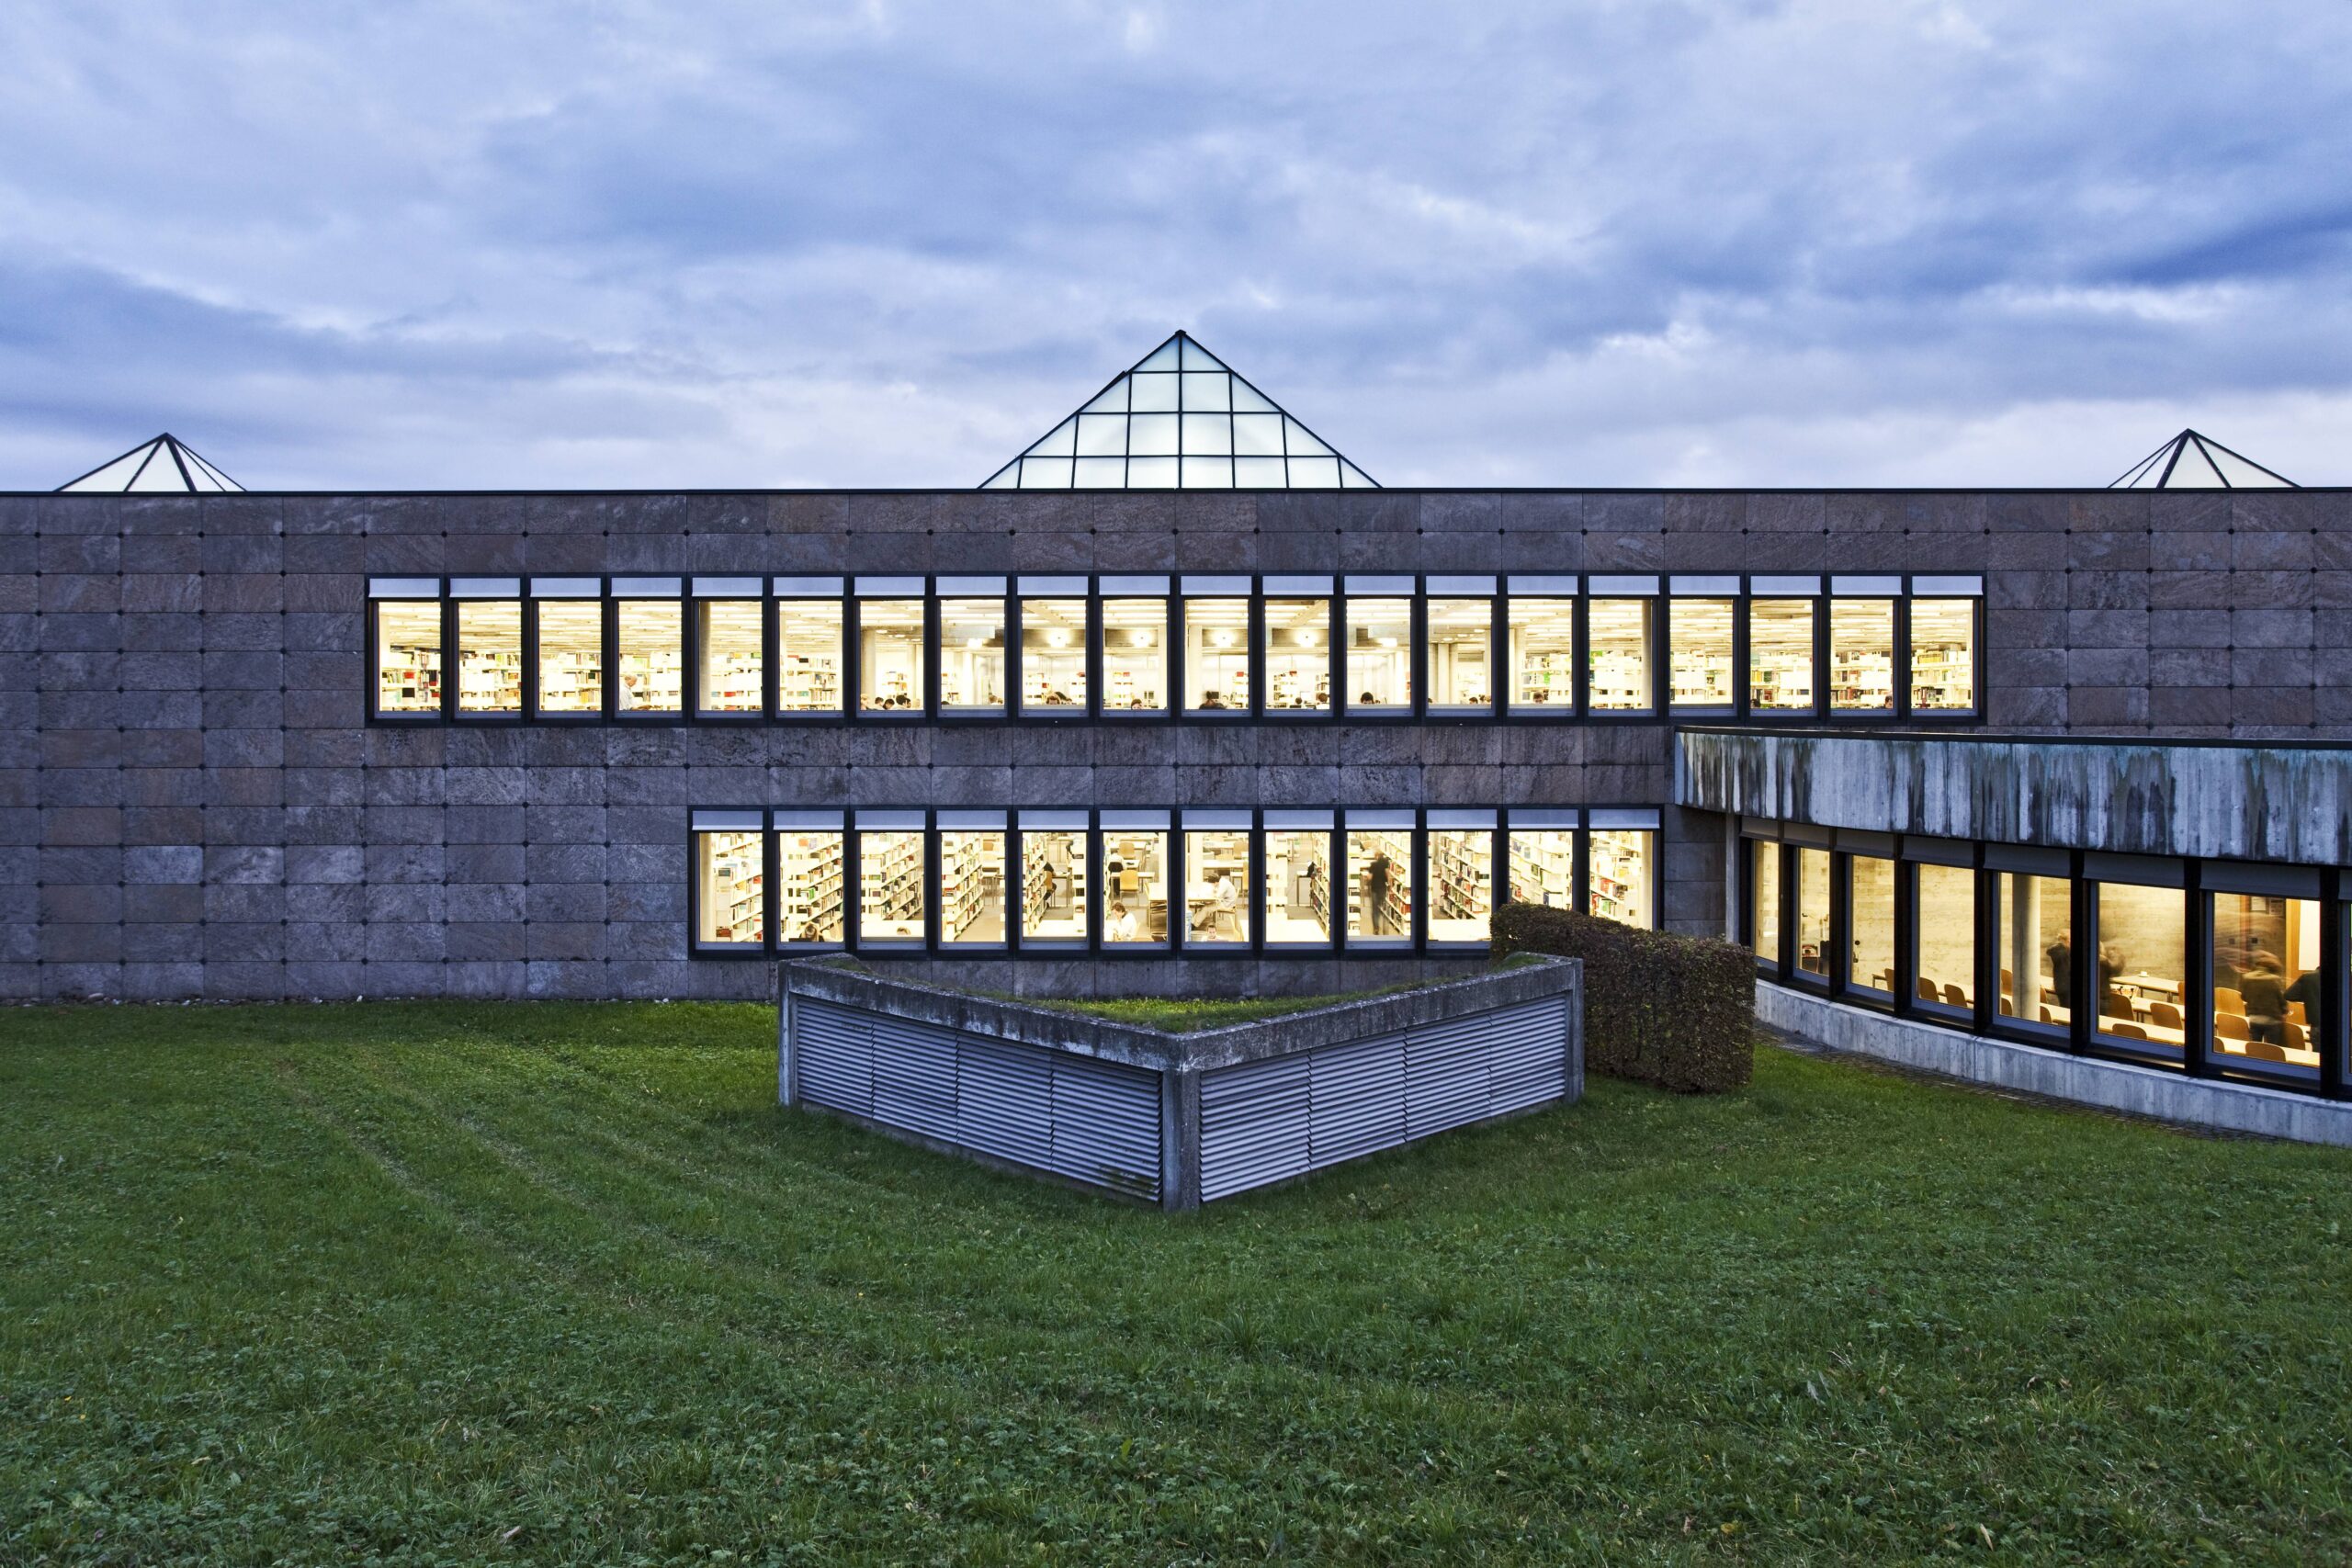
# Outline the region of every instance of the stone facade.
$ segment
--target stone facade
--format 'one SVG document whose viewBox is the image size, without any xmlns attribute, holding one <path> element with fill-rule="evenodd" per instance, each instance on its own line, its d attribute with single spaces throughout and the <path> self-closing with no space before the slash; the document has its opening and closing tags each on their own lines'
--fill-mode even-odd
<svg viewBox="0 0 2352 1568">
<path fill-rule="evenodd" d="M 383 728 L 365 724 L 364 583 L 369 574 L 970 571 L 1961 572 L 1985 576 L 1984 728 L 1996 731 L 2302 739 L 2352 735 L 2352 494 L 2300 492 L 1548 492 L 511 494 L 0 496 L 0 996 L 147 998 L 414 995 L 621 997 L 765 995 L 770 965 L 686 959 L 686 810 L 693 805 L 1669 805 L 1672 731 L 1666 724 L 1148 727 Z M 1720 929 L 1724 852 L 1717 818 L 1667 810 L 1664 919 L 1683 929 Z"/>
</svg>

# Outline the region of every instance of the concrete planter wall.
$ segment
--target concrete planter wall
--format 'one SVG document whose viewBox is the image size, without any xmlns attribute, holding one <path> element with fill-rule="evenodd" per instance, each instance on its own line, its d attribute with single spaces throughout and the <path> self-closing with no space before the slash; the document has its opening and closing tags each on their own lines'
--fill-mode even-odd
<svg viewBox="0 0 2352 1568">
<path fill-rule="evenodd" d="M 1185 1035 L 889 978 L 836 958 L 780 965 L 779 1094 L 784 1103 L 821 1110 L 929 1145 L 1181 1211 L 1446 1131 L 1579 1098 L 1583 1085 L 1581 964 L 1559 958 L 1400 993 Z"/>
</svg>

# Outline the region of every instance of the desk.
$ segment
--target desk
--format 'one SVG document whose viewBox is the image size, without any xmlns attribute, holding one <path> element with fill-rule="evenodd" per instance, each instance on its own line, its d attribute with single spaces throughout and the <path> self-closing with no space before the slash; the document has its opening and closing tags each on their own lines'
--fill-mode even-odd
<svg viewBox="0 0 2352 1568">
<path fill-rule="evenodd" d="M 2117 988 L 2139 992 L 2170 1000 L 2178 998 L 2180 986 L 2178 982 L 2144 973 L 2119 976 L 2110 984 Z"/>
</svg>

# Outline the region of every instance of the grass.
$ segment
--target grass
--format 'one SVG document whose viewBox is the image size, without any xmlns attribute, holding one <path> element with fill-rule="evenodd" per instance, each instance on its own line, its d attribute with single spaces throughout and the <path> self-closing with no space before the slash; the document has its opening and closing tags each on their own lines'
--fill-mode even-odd
<svg viewBox="0 0 2352 1568">
<path fill-rule="evenodd" d="M 1233 998 L 1144 997 L 1101 998 L 1046 998 L 998 992 L 981 993 L 1029 1005 L 1096 1016 L 1114 1021 L 1182 1034 L 1202 1032 L 1420 988 L 1427 980 L 1351 992 L 1315 996 Z M 1492 972 L 1500 972 L 1544 961 L 1538 954 L 1518 953 L 1488 966 Z"/>
<path fill-rule="evenodd" d="M 1705 1101 L 1597 1082 L 1586 1101 L 1176 1219 L 960 1164 L 773 1104 L 772 1014 L 748 1007 L 445 1006 L 10 1011 L 0 1064 L 0 1562 L 100 1563 L 1523 1562 L 1978 1561 L 2302 1562 L 2352 1552 L 2352 1264 L 2343 1235 L 2352 1157 L 2337 1151 L 2209 1140 L 1768 1052 L 1750 1091 Z"/>
</svg>

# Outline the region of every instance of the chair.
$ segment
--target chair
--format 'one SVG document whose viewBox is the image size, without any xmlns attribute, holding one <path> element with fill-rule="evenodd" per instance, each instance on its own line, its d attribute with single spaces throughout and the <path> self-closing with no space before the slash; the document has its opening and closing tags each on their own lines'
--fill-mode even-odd
<svg viewBox="0 0 2352 1568">
<path fill-rule="evenodd" d="M 2118 1021 L 2105 1025 L 2102 1032 L 2115 1038 L 2146 1041 L 2150 1038 L 2143 1027 L 2135 1022 Z"/>
<path fill-rule="evenodd" d="M 2055 1022 L 2050 1005 L 2046 1001 L 2039 1006 L 2039 1021 L 2045 1024 L 2050 1024 Z"/>
<path fill-rule="evenodd" d="M 1967 991 L 1956 983 L 1946 983 L 1943 988 L 1943 999 L 1946 1005 L 1958 1009 L 1967 1010 L 1973 1006 Z"/>
<path fill-rule="evenodd" d="M 2184 1026 L 2185 1019 L 2181 1009 L 2175 1004 L 2158 1000 L 2149 1002 L 2149 1021 L 2153 1025 L 2177 1030 Z"/>
<path fill-rule="evenodd" d="M 2309 1021 L 2305 1004 L 2300 1001 L 2290 1000 L 2286 1006 L 2286 1019 L 2293 1024 L 2307 1026 Z"/>
<path fill-rule="evenodd" d="M 1917 998 L 1934 1004 L 1941 1000 L 1940 990 L 1937 983 L 1923 976 L 1917 978 L 1915 983 Z"/>
<path fill-rule="evenodd" d="M 2217 1011 L 2215 1017 L 2215 1032 L 2219 1039 L 2245 1042 L 2251 1039 L 2247 1020 L 2237 1012 Z"/>
<path fill-rule="evenodd" d="M 2009 998 L 2005 996 L 1998 999 L 1998 1013 L 2002 1016 L 2015 1016 L 2014 1008 Z"/>
<path fill-rule="evenodd" d="M 2290 1050 L 2307 1051 L 2311 1049 L 2307 1029 L 2302 1022 L 2290 1020 L 2284 1024 L 2285 1043 Z"/>
<path fill-rule="evenodd" d="M 2231 1013 L 2243 1016 L 2246 1010 L 2241 991 L 2234 988 L 2217 986 L 2214 989 L 2214 1006 L 2217 1013 Z"/>
<path fill-rule="evenodd" d="M 2252 1058 L 2277 1063 L 2285 1063 L 2288 1059 L 2284 1049 L 2278 1045 L 2266 1042 L 2250 1042 L 2245 1048 L 2245 1054 Z"/>
</svg>

